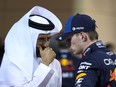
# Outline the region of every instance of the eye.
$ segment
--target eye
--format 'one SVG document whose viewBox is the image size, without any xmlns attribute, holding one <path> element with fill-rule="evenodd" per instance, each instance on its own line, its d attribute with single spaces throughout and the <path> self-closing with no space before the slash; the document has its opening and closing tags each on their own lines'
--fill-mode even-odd
<svg viewBox="0 0 116 87">
<path fill-rule="evenodd" d="M 46 39 L 47 38 L 40 37 L 39 36 L 38 41 L 45 41 Z"/>
<path fill-rule="evenodd" d="M 48 41 L 52 38 L 50 37 L 46 38 L 47 40 Z"/>
<path fill-rule="evenodd" d="M 38 40 L 39 41 L 43 42 L 48 41 L 52 38 L 50 37 L 39 37 Z"/>
</svg>

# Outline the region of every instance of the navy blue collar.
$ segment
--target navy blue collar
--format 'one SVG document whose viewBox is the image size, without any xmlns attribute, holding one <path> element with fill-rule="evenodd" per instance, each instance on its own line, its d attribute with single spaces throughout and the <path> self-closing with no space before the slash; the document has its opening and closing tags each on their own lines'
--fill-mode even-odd
<svg viewBox="0 0 116 87">
<path fill-rule="evenodd" d="M 83 54 L 83 57 L 88 55 L 92 53 L 93 51 L 100 50 L 106 50 L 106 46 L 104 45 L 102 41 L 96 41 L 96 42 L 92 44 L 88 47 L 86 49 Z"/>
</svg>

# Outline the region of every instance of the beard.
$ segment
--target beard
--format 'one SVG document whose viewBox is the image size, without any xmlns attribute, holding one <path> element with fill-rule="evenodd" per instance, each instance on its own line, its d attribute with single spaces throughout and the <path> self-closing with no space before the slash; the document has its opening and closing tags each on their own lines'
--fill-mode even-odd
<svg viewBox="0 0 116 87">
<path fill-rule="evenodd" d="M 39 48 L 37 46 L 36 49 L 36 54 L 37 58 L 40 57 L 41 57 Z M 43 50 L 47 47 L 44 46 L 41 46 Z"/>
</svg>

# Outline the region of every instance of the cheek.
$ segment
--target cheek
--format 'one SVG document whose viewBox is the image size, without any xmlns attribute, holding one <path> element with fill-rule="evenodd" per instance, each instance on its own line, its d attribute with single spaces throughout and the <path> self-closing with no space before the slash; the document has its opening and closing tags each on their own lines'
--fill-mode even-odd
<svg viewBox="0 0 116 87">
<path fill-rule="evenodd" d="M 76 51 L 79 50 L 80 50 L 81 46 L 79 45 L 81 45 L 79 41 L 80 40 L 74 40 L 76 41 L 72 41 L 71 46 L 72 49 Z"/>
<path fill-rule="evenodd" d="M 42 46 L 44 44 L 41 42 L 37 42 L 37 46 L 38 45 Z"/>
<path fill-rule="evenodd" d="M 44 43 L 44 46 L 47 47 L 49 46 L 49 41 L 48 41 Z"/>
<path fill-rule="evenodd" d="M 76 50 L 76 48 L 77 50 L 79 46 L 77 45 L 79 44 L 72 44 L 72 46 L 71 44 L 72 48 Z"/>
<path fill-rule="evenodd" d="M 71 47 L 74 51 L 76 49 L 78 45 L 74 42 L 71 43 Z"/>
</svg>

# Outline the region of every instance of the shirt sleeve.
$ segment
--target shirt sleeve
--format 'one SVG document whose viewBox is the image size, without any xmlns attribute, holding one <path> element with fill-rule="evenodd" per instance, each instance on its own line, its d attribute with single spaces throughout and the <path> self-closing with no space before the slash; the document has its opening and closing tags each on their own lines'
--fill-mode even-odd
<svg viewBox="0 0 116 87">
<path fill-rule="evenodd" d="M 83 61 L 85 62 L 81 62 L 79 67 L 78 68 L 77 75 L 76 76 L 76 80 L 75 87 L 96 87 L 96 85 L 98 81 L 98 74 L 99 76 L 98 66 L 96 62 L 94 61 Z"/>
<path fill-rule="evenodd" d="M 59 68 L 58 66 L 59 71 L 58 69 L 59 79 L 58 86 L 56 87 L 62 87 L 62 71 L 61 66 L 59 62 L 58 60 L 58 62 Z"/>
<path fill-rule="evenodd" d="M 30 82 L 26 82 L 25 84 L 13 86 L 14 87 L 46 87 L 47 84 L 54 73 L 54 71 L 49 67 L 41 63 L 40 64 L 34 73 L 33 78 Z"/>
<path fill-rule="evenodd" d="M 50 80 L 46 87 L 62 87 L 62 71 L 60 63 L 57 59 L 53 59 L 55 60 L 51 63 L 49 67 L 50 67 L 54 70 L 54 74 Z"/>
</svg>

